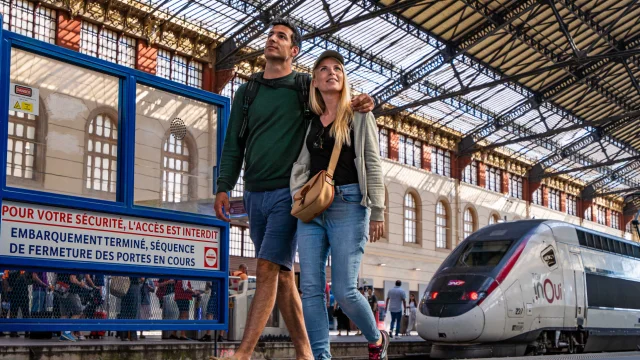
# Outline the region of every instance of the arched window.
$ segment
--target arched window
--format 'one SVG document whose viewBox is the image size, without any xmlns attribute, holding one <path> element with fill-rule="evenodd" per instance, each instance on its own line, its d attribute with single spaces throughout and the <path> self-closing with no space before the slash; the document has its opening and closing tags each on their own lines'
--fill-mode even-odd
<svg viewBox="0 0 640 360">
<path fill-rule="evenodd" d="M 182 139 L 178 139 L 171 133 L 165 141 L 163 147 L 163 170 L 162 179 L 163 183 L 162 196 L 162 202 L 176 203 L 188 201 L 191 195 L 191 169 L 196 167 L 192 163 L 190 154 L 192 149 L 189 134 Z"/>
<path fill-rule="evenodd" d="M 497 224 L 499 220 L 499 218 L 497 214 L 491 214 L 489 218 L 489 225 Z"/>
<path fill-rule="evenodd" d="M 475 215 L 472 209 L 471 208 L 467 208 L 464 213 L 463 224 L 463 228 L 464 238 L 466 238 L 470 236 L 476 229 L 476 224 Z"/>
<path fill-rule="evenodd" d="M 448 227 L 448 218 L 447 209 L 445 205 L 442 201 L 438 201 L 436 208 L 436 247 L 438 248 L 447 249 L 447 241 L 448 235 L 447 231 Z"/>
<path fill-rule="evenodd" d="M 9 115 L 7 153 L 7 174 L 8 180 L 15 179 L 19 185 L 20 181 L 29 180 L 35 180 L 42 179 L 42 174 L 40 169 L 41 165 L 36 158 L 39 152 L 45 150 L 39 145 L 39 141 L 37 138 L 39 121 L 38 116 L 10 110 Z"/>
<path fill-rule="evenodd" d="M 117 148 L 117 119 L 105 113 L 100 113 L 91 119 L 87 129 L 86 142 L 86 165 L 85 188 L 92 191 L 115 194 L 116 190 Z"/>
<path fill-rule="evenodd" d="M 404 201 L 404 243 L 418 243 L 418 210 L 416 197 L 413 193 L 409 192 L 405 194 Z"/>
<path fill-rule="evenodd" d="M 592 211 L 591 206 L 588 206 L 584 211 L 584 219 L 587 220 L 592 221 Z"/>
</svg>

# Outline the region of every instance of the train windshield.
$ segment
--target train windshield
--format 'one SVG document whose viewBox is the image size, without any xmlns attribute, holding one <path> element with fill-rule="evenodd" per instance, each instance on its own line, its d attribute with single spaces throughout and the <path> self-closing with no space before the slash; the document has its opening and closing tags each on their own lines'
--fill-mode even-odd
<svg viewBox="0 0 640 360">
<path fill-rule="evenodd" d="M 498 265 L 513 243 L 513 240 L 497 240 L 493 241 L 474 241 L 467 244 L 462 252 L 460 253 L 452 267 L 494 267 Z"/>
</svg>

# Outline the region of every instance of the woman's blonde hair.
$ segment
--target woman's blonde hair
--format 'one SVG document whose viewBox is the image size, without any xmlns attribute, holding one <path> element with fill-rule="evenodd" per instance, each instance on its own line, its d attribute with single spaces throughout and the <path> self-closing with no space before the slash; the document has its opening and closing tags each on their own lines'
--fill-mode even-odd
<svg viewBox="0 0 640 360">
<path fill-rule="evenodd" d="M 330 134 L 335 140 L 335 141 L 344 145 L 351 146 L 350 135 L 350 129 L 353 116 L 353 111 L 351 108 L 351 95 L 349 83 L 343 64 L 340 64 L 343 74 L 343 86 L 340 92 L 340 97 L 336 114 L 336 118 L 331 129 Z M 309 97 L 311 109 L 316 115 L 322 115 L 326 109 L 326 105 L 319 90 L 314 86 L 312 81 L 311 89 Z M 312 75 L 312 79 L 316 79 L 316 69 L 314 69 Z"/>
</svg>

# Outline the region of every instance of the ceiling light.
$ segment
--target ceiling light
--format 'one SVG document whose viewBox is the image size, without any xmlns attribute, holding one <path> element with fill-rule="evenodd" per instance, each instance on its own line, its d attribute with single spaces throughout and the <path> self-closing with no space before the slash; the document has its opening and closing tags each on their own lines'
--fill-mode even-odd
<svg viewBox="0 0 640 360">
<path fill-rule="evenodd" d="M 418 268 L 414 268 L 415 271 L 419 271 L 422 269 Z"/>
<path fill-rule="evenodd" d="M 379 266 L 386 266 L 386 264 L 384 263 L 380 263 Z"/>
</svg>

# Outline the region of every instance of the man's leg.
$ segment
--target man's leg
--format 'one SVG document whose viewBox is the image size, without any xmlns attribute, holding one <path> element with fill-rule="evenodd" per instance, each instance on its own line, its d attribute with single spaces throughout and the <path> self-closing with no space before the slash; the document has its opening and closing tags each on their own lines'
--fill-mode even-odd
<svg viewBox="0 0 640 360">
<path fill-rule="evenodd" d="M 280 270 L 280 265 L 271 262 L 263 259 L 258 259 L 258 263 L 256 273 L 256 292 L 251 305 L 247 319 L 242 341 L 234 357 L 240 360 L 249 360 L 260 337 L 268 319 L 274 307 L 278 285 L 278 277 Z"/>
<path fill-rule="evenodd" d="M 279 275 L 277 297 L 277 303 L 286 325 L 295 348 L 297 359 L 313 359 L 309 340 L 304 321 L 301 300 L 295 283 L 295 279 L 293 271 L 288 271 L 280 270 Z"/>
<path fill-rule="evenodd" d="M 398 313 L 394 313 L 395 317 L 395 321 L 396 325 L 395 330 L 395 335 L 398 336 L 399 334 L 400 328 L 401 326 L 402 312 L 396 312 Z"/>
</svg>

